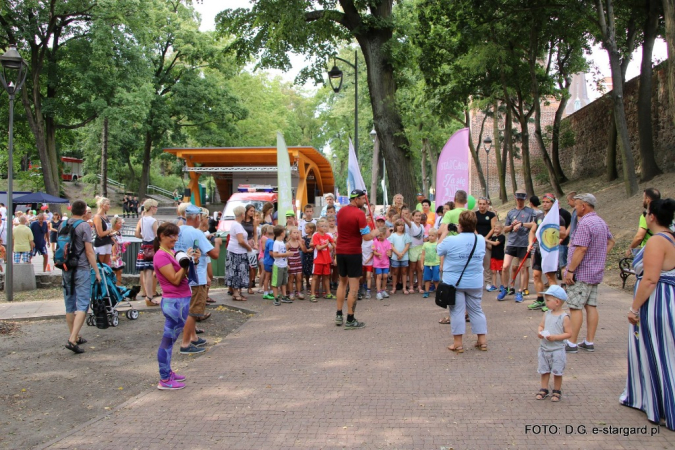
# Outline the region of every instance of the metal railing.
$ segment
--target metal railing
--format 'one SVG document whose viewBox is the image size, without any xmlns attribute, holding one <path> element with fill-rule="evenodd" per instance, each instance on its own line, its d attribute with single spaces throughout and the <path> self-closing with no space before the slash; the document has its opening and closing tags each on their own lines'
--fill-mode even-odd
<svg viewBox="0 0 675 450">
<path fill-rule="evenodd" d="M 147 191 L 149 194 L 152 190 L 153 191 L 161 195 L 168 197 L 168 198 L 173 200 L 173 193 L 170 191 L 159 187 L 154 185 L 148 185 L 147 187 Z"/>
<path fill-rule="evenodd" d="M 107 181 L 108 185 L 110 185 L 118 188 L 122 190 L 123 191 L 125 191 L 125 185 L 121 183 L 114 180 L 108 178 Z M 100 174 L 96 174 L 97 178 L 101 181 L 102 177 Z"/>
</svg>

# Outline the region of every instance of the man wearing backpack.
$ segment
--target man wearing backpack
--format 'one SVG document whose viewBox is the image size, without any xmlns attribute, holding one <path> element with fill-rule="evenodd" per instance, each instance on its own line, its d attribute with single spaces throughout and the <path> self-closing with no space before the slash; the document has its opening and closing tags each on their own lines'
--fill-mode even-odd
<svg viewBox="0 0 675 450">
<path fill-rule="evenodd" d="M 91 283 L 90 268 L 94 269 L 97 282 L 102 280 L 96 262 L 96 258 L 92 244 L 92 233 L 91 228 L 84 220 L 84 216 L 87 210 L 87 204 L 80 199 L 72 203 L 71 216 L 66 222 L 62 224 L 59 233 L 67 226 L 73 228 L 69 254 L 77 258 L 76 268 L 62 271 L 62 282 L 66 311 L 66 318 L 70 334 L 66 348 L 78 354 L 86 351 L 79 346 L 88 342 L 78 335 L 85 321 L 91 294 Z"/>
</svg>

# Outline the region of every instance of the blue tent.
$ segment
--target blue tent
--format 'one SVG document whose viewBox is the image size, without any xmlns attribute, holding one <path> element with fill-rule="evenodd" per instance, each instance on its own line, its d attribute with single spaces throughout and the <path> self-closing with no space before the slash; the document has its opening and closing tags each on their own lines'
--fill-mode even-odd
<svg viewBox="0 0 675 450">
<path fill-rule="evenodd" d="M 29 204 L 38 203 L 49 204 L 66 203 L 70 203 L 70 200 L 57 197 L 44 193 L 39 192 L 37 193 L 33 193 L 19 197 L 15 197 L 13 200 L 13 204 Z"/>
</svg>

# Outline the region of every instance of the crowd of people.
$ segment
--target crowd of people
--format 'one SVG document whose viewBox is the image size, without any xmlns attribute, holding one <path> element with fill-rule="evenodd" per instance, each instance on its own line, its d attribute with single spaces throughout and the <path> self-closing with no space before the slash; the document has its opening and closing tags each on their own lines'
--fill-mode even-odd
<svg viewBox="0 0 675 450">
<path fill-rule="evenodd" d="M 414 208 L 409 207 L 400 193 L 394 196 L 392 206 L 378 213 L 366 207 L 366 192 L 353 190 L 346 205 L 338 205 L 330 193 L 317 218 L 312 204 L 305 205 L 299 214 L 292 210 L 277 213 L 270 202 L 259 211 L 252 205 L 234 208 L 235 219 L 225 243 L 212 233 L 214 224 L 208 210 L 181 202 L 175 220 L 160 224 L 155 216 L 157 201 L 146 200 L 135 233 L 143 242 L 135 265 L 141 274 L 142 295 L 148 306 L 160 306 L 165 318 L 164 332 L 158 352 L 160 380 L 157 388 L 169 390 L 185 388 L 185 378 L 171 370 L 171 352 L 181 333 L 180 354 L 202 353 L 207 342 L 196 323 L 208 319 L 209 288 L 214 278 L 210 260 L 219 256 L 221 245 L 226 245 L 225 283 L 234 301 L 245 301 L 256 292 L 277 306 L 307 299 L 313 303 L 322 298 L 336 301 L 335 325 L 347 330 L 364 329 L 365 323 L 355 317 L 356 300 L 374 298 L 382 300 L 394 294 L 430 296 L 442 283 L 456 287 L 455 300 L 439 323 L 449 324 L 452 341 L 447 350 L 464 354 L 466 323 L 470 321 L 476 349 L 488 352 L 488 321 L 482 307 L 483 296 L 493 294 L 494 300 L 521 303 L 529 293 L 531 268 L 536 298 L 527 308 L 544 312 L 538 327 L 538 369 L 542 385 L 535 398 L 561 401 L 563 376 L 568 355 L 581 351 L 593 352 L 599 319 L 598 286 L 603 280 L 606 257 L 616 242 L 604 220 L 595 212 L 599 202 L 593 194 L 570 192 L 563 201 L 572 211 L 564 210 L 562 200 L 547 192 L 541 198 L 516 190 L 515 207 L 500 218 L 487 198 L 478 198 L 476 211 L 470 210 L 468 193 L 458 190 L 453 200 L 438 207 L 420 193 Z M 649 420 L 675 430 L 675 409 L 670 394 L 675 388 L 675 327 L 672 320 L 675 289 L 675 236 L 673 232 L 675 200 L 662 198 L 658 190 L 651 187 L 643 192 L 644 213 L 639 217 L 638 230 L 625 254 L 633 257 L 637 281 L 633 303 L 626 317 L 629 323 L 628 378 L 620 403 L 645 411 Z M 124 219 L 108 217 L 109 199 L 99 198 L 94 217 L 84 202 L 74 201 L 70 217 L 39 213 L 32 222 L 24 213 L 16 216 L 14 261 L 23 263 L 32 254 L 43 253 L 60 227 L 81 219 L 89 225 L 77 227 L 75 248 L 81 249 L 78 266 L 87 270 L 64 273 L 64 292 L 69 330 L 68 349 L 81 354 L 84 340 L 79 333 L 88 308 L 90 293 L 90 268 L 99 279 L 96 260 L 114 266 L 120 254 L 115 242 Z M 554 210 L 558 215 L 555 239 L 558 261 L 553 267 L 542 262 L 545 255 L 536 233 Z M 280 213 L 286 218 L 285 226 L 278 223 Z M 585 320 L 584 339 L 579 338 Z M 554 385 L 549 392 L 551 373 Z"/>
</svg>

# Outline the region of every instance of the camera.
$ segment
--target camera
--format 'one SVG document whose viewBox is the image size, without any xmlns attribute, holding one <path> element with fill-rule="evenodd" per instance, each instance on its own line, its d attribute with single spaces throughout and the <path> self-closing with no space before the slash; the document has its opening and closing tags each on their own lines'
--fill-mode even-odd
<svg viewBox="0 0 675 450">
<path fill-rule="evenodd" d="M 448 232 L 453 232 L 457 233 L 458 231 L 457 225 L 453 223 L 449 223 L 447 228 L 448 230 Z"/>
<path fill-rule="evenodd" d="M 182 251 L 178 251 L 175 255 L 175 257 L 177 261 L 181 267 L 187 269 L 189 266 L 190 262 L 190 258 L 186 253 Z"/>
</svg>

